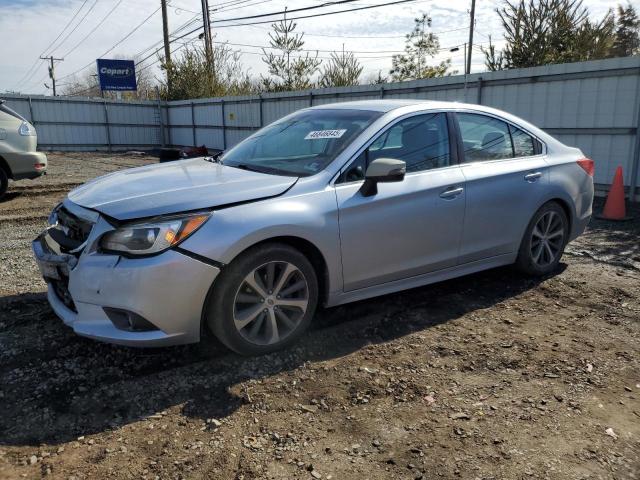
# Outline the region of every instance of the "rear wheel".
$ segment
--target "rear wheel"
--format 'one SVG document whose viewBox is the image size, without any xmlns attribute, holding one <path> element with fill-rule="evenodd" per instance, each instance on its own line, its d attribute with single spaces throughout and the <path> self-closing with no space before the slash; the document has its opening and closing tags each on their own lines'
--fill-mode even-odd
<svg viewBox="0 0 640 480">
<path fill-rule="evenodd" d="M 6 173 L 2 167 L 0 167 L 0 199 L 2 199 L 6 192 L 8 188 L 8 177 Z"/>
<path fill-rule="evenodd" d="M 314 315 L 318 299 L 318 284 L 314 269 L 306 257 L 296 249 L 284 244 L 265 244 L 247 251 L 227 266 L 216 282 L 207 310 L 206 321 L 213 333 L 229 348 L 243 355 L 258 355 L 281 349 L 295 341 L 305 330 Z"/>
<path fill-rule="evenodd" d="M 545 275 L 556 269 L 568 240 L 569 230 L 569 224 L 566 214 L 561 206 L 555 202 L 549 202 L 541 207 L 534 215 L 528 226 L 521 244 L 516 263 L 517 269 L 529 275 Z"/>
</svg>

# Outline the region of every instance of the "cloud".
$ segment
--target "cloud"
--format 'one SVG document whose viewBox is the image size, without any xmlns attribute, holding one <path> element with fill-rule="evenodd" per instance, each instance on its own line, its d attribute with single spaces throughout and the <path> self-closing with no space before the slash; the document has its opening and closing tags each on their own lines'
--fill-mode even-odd
<svg viewBox="0 0 640 480">
<path fill-rule="evenodd" d="M 126 35 L 145 18 L 160 7 L 157 0 L 123 1 L 109 18 L 97 29 L 96 24 L 116 5 L 118 0 L 88 0 L 72 24 L 72 29 L 94 1 L 98 2 L 93 10 L 64 43 L 59 44 L 68 31 L 51 48 L 47 48 L 85 0 L 0 0 L 0 43 L 2 47 L 0 69 L 0 91 L 13 90 L 36 94 L 48 93 L 43 83 L 48 82 L 47 63 L 37 59 L 40 54 L 63 55 L 89 33 L 87 40 L 55 66 L 57 77 L 61 78 L 89 64 Z M 451 56 L 455 68 L 462 71 L 462 50 L 451 54 L 448 49 L 468 41 L 468 16 L 469 0 L 449 0 L 446 6 L 427 0 L 417 2 L 330 16 L 298 20 L 298 31 L 305 32 L 305 48 L 338 51 L 344 46 L 347 50 L 364 52 L 387 51 L 402 51 L 404 44 L 403 36 L 413 28 L 413 18 L 425 11 L 433 18 L 433 31 L 438 32 L 443 50 L 437 60 Z M 146 48 L 146 54 L 154 51 L 147 48 L 162 40 L 161 16 L 159 12 L 106 56 L 134 57 Z M 218 29 L 214 22 L 215 40 L 254 45 L 268 45 L 269 24 Z M 487 44 L 489 34 L 499 41 L 501 30 L 494 2 L 477 2 L 475 44 Z M 213 14 L 213 20 L 282 10 L 286 6 L 290 9 L 312 5 L 310 0 L 274 0 L 263 4 L 240 8 Z M 171 0 L 168 14 L 171 32 L 193 18 L 195 28 L 200 20 L 200 1 Z M 389 71 L 392 54 L 358 53 L 365 68 L 365 74 L 380 70 Z M 253 74 L 265 73 L 260 48 L 234 47 L 242 51 L 242 61 Z M 610 0 L 584 0 L 594 16 L 602 16 L 611 5 Z M 330 6 L 321 11 L 338 10 L 384 2 L 368 0 L 343 6 Z M 482 68 L 482 55 L 474 50 L 473 66 L 476 70 Z M 358 36 L 397 37 L 393 38 L 351 38 Z M 161 73 L 153 66 L 156 75 Z M 155 55 L 147 63 L 155 61 Z"/>
</svg>

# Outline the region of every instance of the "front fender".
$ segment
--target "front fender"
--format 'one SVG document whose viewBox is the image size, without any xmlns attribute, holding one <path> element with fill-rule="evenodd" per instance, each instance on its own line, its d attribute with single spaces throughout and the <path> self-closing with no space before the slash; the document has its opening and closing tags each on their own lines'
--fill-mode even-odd
<svg viewBox="0 0 640 480">
<path fill-rule="evenodd" d="M 342 291 L 342 277 L 337 206 L 334 189 L 330 187 L 321 191 L 292 196 L 284 196 L 232 207 L 215 211 L 210 219 L 202 228 L 180 245 L 184 249 L 223 264 L 228 264 L 241 253 L 256 244 L 278 237 L 296 237 L 310 242 L 321 252 L 327 265 L 329 281 L 329 292 Z"/>
</svg>

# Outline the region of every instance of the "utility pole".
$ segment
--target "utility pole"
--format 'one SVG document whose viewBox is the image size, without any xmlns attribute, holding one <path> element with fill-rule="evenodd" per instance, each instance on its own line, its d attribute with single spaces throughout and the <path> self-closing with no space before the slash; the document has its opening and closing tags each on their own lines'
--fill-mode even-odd
<svg viewBox="0 0 640 480">
<path fill-rule="evenodd" d="M 52 84 L 53 96 L 57 96 L 56 89 L 55 70 L 54 61 L 64 61 L 64 59 L 62 58 L 54 58 L 53 56 L 47 57 L 42 57 L 41 55 L 40 59 L 44 60 L 48 60 L 50 61 L 50 65 L 48 68 L 49 76 L 52 80 Z"/>
<path fill-rule="evenodd" d="M 167 10 L 167 0 L 161 0 L 162 17 L 163 25 L 163 34 L 164 44 L 165 60 L 167 76 L 167 86 L 169 91 L 171 91 L 171 70 L 170 66 L 171 62 L 171 55 L 169 39 L 169 32 Z"/>
<path fill-rule="evenodd" d="M 475 18 L 475 6 L 476 0 L 472 0 L 471 6 L 470 17 L 470 24 L 468 52 L 465 74 L 470 74 L 473 43 L 473 38 Z"/>
<path fill-rule="evenodd" d="M 212 61 L 213 55 L 210 20 L 209 13 L 209 5 L 208 0 L 201 0 L 202 6 L 202 10 L 204 31 L 205 51 L 209 61 Z"/>
</svg>

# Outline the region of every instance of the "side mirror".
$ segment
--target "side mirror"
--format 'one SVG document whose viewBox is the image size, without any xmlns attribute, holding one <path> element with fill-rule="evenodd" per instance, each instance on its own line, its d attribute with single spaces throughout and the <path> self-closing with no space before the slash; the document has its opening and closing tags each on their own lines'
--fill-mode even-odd
<svg viewBox="0 0 640 480">
<path fill-rule="evenodd" d="M 365 174 L 365 181 L 361 188 L 361 192 L 363 196 L 371 196 L 377 194 L 377 183 L 382 182 L 386 183 L 393 182 L 399 182 L 403 180 L 406 172 L 406 162 L 400 160 L 387 158 L 379 158 L 372 161 L 368 167 Z"/>
</svg>

